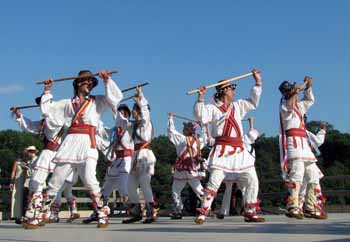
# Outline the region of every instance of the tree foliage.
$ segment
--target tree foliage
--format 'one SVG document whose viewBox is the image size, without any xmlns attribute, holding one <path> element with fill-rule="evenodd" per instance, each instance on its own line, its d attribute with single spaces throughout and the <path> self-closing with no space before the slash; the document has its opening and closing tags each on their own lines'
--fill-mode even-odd
<svg viewBox="0 0 350 242">
<path fill-rule="evenodd" d="M 275 193 L 286 192 L 282 184 L 281 173 L 279 159 L 278 137 L 267 137 L 263 135 L 255 142 L 256 156 L 256 168 L 260 181 L 260 193 Z M 161 135 L 153 139 L 152 144 L 152 148 L 157 158 L 157 162 L 155 170 L 155 174 L 152 180 L 152 186 L 155 198 L 160 204 L 161 208 L 170 208 L 171 204 L 172 167 L 176 159 L 176 151 L 174 146 L 165 135 Z M 318 165 L 326 176 L 350 175 L 350 135 L 345 133 L 341 133 L 328 123 L 328 130 L 325 142 L 320 148 L 322 155 L 319 159 Z M 33 145 L 42 150 L 42 143 L 38 137 L 27 133 L 10 130 L 0 131 L 0 153 L 1 185 L 7 185 L 11 170 L 14 160 L 20 156 L 26 146 Z M 336 180 L 324 180 L 324 190 L 350 189 L 350 185 L 348 181 Z M 102 185 L 104 175 L 106 170 L 106 164 L 101 154 L 97 169 L 97 175 Z M 273 205 L 278 206 L 282 202 L 280 198 L 271 198 L 263 198 L 264 205 Z M 320 121 L 312 121 L 307 124 L 308 130 L 314 132 L 318 132 Z M 336 202 L 349 201 L 348 198 L 337 199 L 330 200 Z M 206 148 L 202 152 L 204 157 L 208 155 L 210 149 Z M 189 191 L 184 191 L 183 195 L 188 195 Z"/>
</svg>

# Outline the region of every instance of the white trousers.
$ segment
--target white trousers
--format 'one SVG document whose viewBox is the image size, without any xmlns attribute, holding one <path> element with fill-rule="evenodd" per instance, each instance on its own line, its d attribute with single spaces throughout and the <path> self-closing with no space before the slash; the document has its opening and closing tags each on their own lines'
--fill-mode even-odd
<svg viewBox="0 0 350 242">
<path fill-rule="evenodd" d="M 288 164 L 289 170 L 288 177 L 290 181 L 292 181 L 297 182 L 301 184 L 304 180 L 304 177 L 308 183 L 314 183 L 318 181 L 323 175 L 317 166 L 315 162 L 309 162 L 295 161 Z"/>
<path fill-rule="evenodd" d="M 255 168 L 251 168 L 238 174 L 239 176 L 238 187 L 241 189 L 245 206 L 245 210 L 247 212 L 255 212 L 255 207 L 254 207 L 257 202 L 257 198 L 258 194 L 259 186 L 258 180 Z M 207 187 L 207 191 L 206 198 L 202 200 L 202 208 L 210 208 L 213 201 L 215 197 L 213 193 L 216 193 L 225 177 L 225 171 L 217 169 L 212 169 Z M 223 199 L 229 201 L 231 196 Z M 227 204 L 223 206 L 230 207 Z M 251 204 L 255 204 L 251 206 L 246 206 Z M 231 194 L 227 194 L 227 196 Z"/>
<path fill-rule="evenodd" d="M 225 190 L 224 195 L 222 201 L 220 212 L 220 214 L 225 215 L 225 216 L 229 215 L 231 202 L 232 190 L 233 182 L 231 181 L 225 181 Z"/>
<path fill-rule="evenodd" d="M 193 178 L 195 179 L 185 180 L 173 179 L 172 190 L 172 196 L 174 204 L 174 208 L 175 212 L 181 213 L 182 209 L 183 209 L 183 205 L 181 197 L 181 193 L 183 189 L 186 185 L 188 183 L 199 199 L 203 194 L 204 196 L 203 188 L 199 178 Z"/>
<path fill-rule="evenodd" d="M 255 168 L 251 168 L 241 173 L 237 173 L 238 180 L 237 182 L 238 188 L 242 191 L 243 201 L 245 205 L 254 204 L 256 204 L 258 200 L 259 183 L 257 175 Z M 221 208 L 220 213 L 225 215 L 229 215 L 230 204 L 231 202 L 232 188 L 233 182 L 225 182 L 226 186 Z M 245 208 L 245 211 L 250 212 L 251 212 L 249 208 Z"/>
<path fill-rule="evenodd" d="M 89 191 L 92 195 L 96 195 L 100 194 L 100 190 L 99 183 L 96 177 L 96 169 L 97 161 L 93 159 L 90 159 L 83 163 L 78 163 L 74 164 L 70 163 L 58 163 L 49 182 L 49 188 L 47 192 L 48 195 L 56 197 L 62 186 L 63 186 L 66 179 L 73 172 L 78 174 L 85 186 Z"/>
<path fill-rule="evenodd" d="M 65 199 L 66 197 L 67 202 L 73 201 L 75 198 L 72 192 L 73 185 L 74 186 L 77 182 L 78 178 L 78 174 L 77 173 L 73 173 L 69 175 L 69 176 L 65 181 L 63 185 L 59 191 L 57 195 L 54 203 L 59 204 L 61 204 L 62 194 L 63 192 Z"/>
<path fill-rule="evenodd" d="M 123 197 L 128 197 L 128 178 L 131 166 L 131 157 L 124 157 L 126 158 L 121 158 L 114 160 L 112 164 L 108 169 L 106 173 L 102 190 L 102 193 L 105 198 L 109 198 L 111 194 L 114 190 L 118 190 L 120 196 Z"/>
<path fill-rule="evenodd" d="M 116 190 L 118 191 L 120 196 L 123 197 L 128 197 L 128 178 L 129 174 L 127 173 L 119 173 L 117 176 L 111 177 L 107 175 L 106 175 L 102 190 L 102 195 L 103 193 L 104 198 L 109 198 L 112 192 Z"/>
<path fill-rule="evenodd" d="M 34 194 L 37 193 L 41 193 L 44 188 L 45 188 L 46 184 L 46 180 L 48 176 L 53 170 L 56 164 L 52 162 L 52 160 L 57 152 L 49 150 L 48 149 L 44 149 L 40 154 L 37 161 L 36 161 L 33 174 L 30 180 L 29 187 L 30 192 Z"/>
<path fill-rule="evenodd" d="M 294 161 L 289 163 L 288 164 L 289 171 L 288 175 L 288 179 L 291 185 L 289 187 L 289 196 L 287 206 L 289 208 L 301 208 L 304 202 L 307 191 L 308 186 L 311 184 L 319 184 L 319 180 L 323 177 L 322 173 L 315 162 Z"/>
<path fill-rule="evenodd" d="M 153 196 L 151 185 L 151 178 L 152 176 L 148 173 L 135 173 L 133 172 L 129 174 L 128 181 L 128 193 L 129 203 L 134 203 L 132 204 L 140 203 L 139 195 L 138 192 L 138 188 L 140 187 L 144 196 L 146 203 L 154 203 Z"/>
</svg>

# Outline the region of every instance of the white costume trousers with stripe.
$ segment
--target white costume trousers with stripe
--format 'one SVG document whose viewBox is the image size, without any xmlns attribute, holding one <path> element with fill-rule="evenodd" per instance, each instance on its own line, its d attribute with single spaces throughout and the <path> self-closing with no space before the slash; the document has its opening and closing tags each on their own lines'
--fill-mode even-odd
<svg viewBox="0 0 350 242">
<path fill-rule="evenodd" d="M 181 193 L 186 184 L 189 184 L 190 186 L 197 196 L 199 198 L 204 195 L 202 185 L 200 181 L 200 177 L 196 177 L 189 179 L 184 178 L 182 179 L 176 178 L 179 177 L 178 173 L 185 173 L 190 174 L 186 171 L 181 171 L 183 172 L 175 171 L 176 175 L 175 173 L 172 186 L 172 196 L 174 204 L 174 210 L 179 213 L 183 210 L 183 205 L 181 197 Z M 185 174 L 180 177 L 185 177 L 186 174 Z"/>
</svg>

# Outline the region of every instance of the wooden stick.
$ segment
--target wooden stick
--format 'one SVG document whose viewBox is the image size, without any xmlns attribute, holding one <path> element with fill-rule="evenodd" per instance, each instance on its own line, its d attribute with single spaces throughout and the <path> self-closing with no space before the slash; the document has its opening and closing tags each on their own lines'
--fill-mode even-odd
<svg viewBox="0 0 350 242">
<path fill-rule="evenodd" d="M 134 96 L 130 96 L 130 97 L 122 99 L 120 102 L 121 103 L 129 100 L 134 98 Z"/>
<path fill-rule="evenodd" d="M 64 81 L 77 79 L 89 77 L 94 77 L 99 75 L 99 73 L 94 73 L 96 74 L 88 75 L 81 76 L 79 77 L 80 76 L 68 77 L 60 78 L 52 80 L 54 82 L 59 82 Z M 114 74 L 119 72 L 117 70 L 113 70 L 108 72 L 110 73 L 108 74 Z M 46 82 L 44 81 L 37 81 L 36 84 L 43 84 Z"/>
<path fill-rule="evenodd" d="M 39 107 L 39 105 L 26 105 L 28 106 L 24 106 L 12 107 L 11 106 L 10 111 L 14 111 L 16 109 L 27 109 L 37 107 Z"/>
<path fill-rule="evenodd" d="M 125 92 L 136 89 L 138 86 L 142 87 L 147 85 L 150 83 L 146 82 L 145 83 L 139 84 L 135 86 L 128 88 L 127 88 L 121 91 L 124 92 Z"/>
<path fill-rule="evenodd" d="M 198 121 L 185 117 L 175 114 L 172 113 L 172 116 L 177 118 L 185 120 L 191 122 L 196 122 Z"/>
<path fill-rule="evenodd" d="M 207 89 L 215 87 L 221 85 L 226 84 L 233 81 L 237 81 L 237 80 L 245 78 L 253 75 L 253 72 L 250 72 L 239 76 L 228 79 L 225 80 L 225 81 L 218 83 L 213 84 L 206 86 Z M 200 91 L 199 89 L 194 89 L 196 90 L 192 90 L 188 92 L 187 91 L 187 95 L 190 95 L 196 93 Z"/>
</svg>

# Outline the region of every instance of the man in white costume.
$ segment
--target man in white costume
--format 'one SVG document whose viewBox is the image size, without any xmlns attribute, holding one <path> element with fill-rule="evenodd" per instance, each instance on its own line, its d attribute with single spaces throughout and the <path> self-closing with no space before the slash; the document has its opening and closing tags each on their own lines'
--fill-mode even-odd
<svg viewBox="0 0 350 242">
<path fill-rule="evenodd" d="M 244 137 L 244 145 L 243 156 L 241 166 L 240 164 L 241 169 L 237 169 L 237 171 L 232 173 L 227 173 L 224 181 L 225 183 L 225 191 L 220 211 L 219 218 L 224 218 L 224 215 L 229 215 L 230 206 L 232 190 L 232 186 L 235 181 L 242 192 L 243 200 L 244 204 L 243 215 L 246 222 L 263 222 L 266 220 L 263 218 L 258 216 L 257 214 L 260 210 L 259 202 L 258 198 L 259 183 L 255 168 L 255 150 L 253 146 L 260 133 L 254 128 L 254 119 L 249 117 L 249 125 L 250 125 L 248 133 Z"/>
<path fill-rule="evenodd" d="M 288 188 L 287 207 L 286 217 L 289 217 L 299 219 L 303 219 L 303 212 L 299 207 L 299 194 L 301 185 L 303 181 L 304 177 L 318 177 L 318 171 L 316 163 L 317 159 L 311 149 L 308 139 L 303 117 L 308 110 L 314 103 L 314 97 L 312 91 L 312 78 L 307 76 L 304 78 L 304 85 L 298 86 L 287 81 L 283 81 L 279 87 L 279 89 L 282 95 L 280 106 L 280 124 L 281 128 L 280 143 L 280 149 L 282 173 L 283 177 Z M 298 93 L 302 91 L 304 92 L 304 97 L 300 102 L 298 99 Z"/>
<path fill-rule="evenodd" d="M 121 103 L 115 112 L 116 122 L 116 126 L 112 129 L 106 130 L 108 134 L 112 139 L 110 143 L 109 148 L 105 156 L 106 160 L 111 161 L 106 173 L 102 190 L 103 200 L 105 206 L 108 206 L 108 200 L 111 194 L 114 190 L 118 191 L 123 203 L 126 203 L 128 199 L 128 177 L 131 167 L 131 161 L 133 154 L 134 145 L 132 137 L 132 125 L 130 121 L 131 112 L 127 105 Z M 87 224 L 98 220 L 98 215 L 95 210 L 87 219 L 83 220 L 83 223 Z"/>
<path fill-rule="evenodd" d="M 38 135 L 43 139 L 44 147 L 33 167 L 33 175 L 30 180 L 29 185 L 29 195 L 28 204 L 24 218 L 23 226 L 28 229 L 32 228 L 30 220 L 32 220 L 41 216 L 39 220 L 40 223 L 47 222 L 53 222 L 58 221 L 58 218 L 46 218 L 43 205 L 46 195 L 42 189 L 46 187 L 46 180 L 49 174 L 53 172 L 55 165 L 52 161 L 61 142 L 64 131 L 64 127 L 59 125 L 52 119 L 47 118 L 37 121 L 33 121 L 23 115 L 18 109 L 14 109 L 13 111 L 16 117 L 16 120 L 22 130 L 34 134 Z M 71 211 L 70 218 L 72 221 L 80 216 L 77 210 L 75 199 L 72 195 L 67 198 L 69 210 Z M 69 179 L 65 181 L 65 194 L 67 195 L 72 193 Z M 41 96 L 35 99 L 37 104 L 40 104 Z M 37 226 L 32 227 L 37 229 Z"/>
<path fill-rule="evenodd" d="M 63 186 L 58 193 L 55 200 L 53 204 L 49 207 L 45 200 L 45 207 L 44 205 L 45 216 L 49 218 L 46 222 L 53 223 L 59 222 L 59 214 L 61 206 L 61 199 L 63 194 L 67 201 L 68 208 L 70 213 L 70 217 L 65 222 L 70 223 L 79 218 L 80 218 L 80 214 L 78 212 L 78 206 L 76 197 L 72 194 L 73 186 L 78 182 L 78 173 L 74 170 L 67 178 Z M 96 148 L 100 151 L 105 155 L 108 148 L 110 146 L 109 135 L 107 131 L 104 126 L 101 120 L 97 129 L 96 136 Z M 98 210 L 94 209 L 95 220 L 93 221 L 98 221 L 98 216 L 97 211 Z"/>
<path fill-rule="evenodd" d="M 320 169 L 319 169 L 317 165 L 313 166 L 314 172 L 311 172 L 312 176 L 304 176 L 303 182 L 300 189 L 299 196 L 299 206 L 300 210 L 304 212 L 304 217 L 310 218 L 321 219 L 327 219 L 327 214 L 325 210 L 323 205 L 325 201 L 325 197 L 322 195 L 320 183 L 320 179 L 324 176 Z M 326 125 L 323 123 L 321 123 L 318 133 L 316 135 L 311 132 L 307 130 L 307 134 L 311 145 L 316 156 L 319 156 L 320 154 L 318 147 L 322 145 L 324 142 L 326 134 Z M 304 119 L 305 124 L 307 123 L 305 114 Z"/>
<path fill-rule="evenodd" d="M 118 107 L 116 114 L 116 126 L 114 130 L 113 139 L 111 148 L 112 148 L 107 159 L 112 161 L 111 165 L 108 169 L 103 187 L 103 191 L 102 193 L 104 198 L 108 199 L 113 191 L 117 189 L 122 200 L 122 202 L 126 202 L 128 198 L 128 177 L 131 167 L 131 160 L 133 155 L 134 143 L 132 137 L 132 133 L 131 124 L 129 120 L 131 112 L 127 105 L 123 104 Z"/>
<path fill-rule="evenodd" d="M 86 188 L 88 189 L 93 200 L 94 205 L 97 209 L 99 218 L 98 224 L 98 228 L 104 228 L 108 226 L 108 222 L 107 217 L 109 213 L 109 206 L 103 206 L 103 202 L 101 198 L 99 183 L 96 177 L 96 167 L 98 158 L 98 154 L 96 140 L 96 129 L 98 128 L 101 117 L 104 111 L 108 108 L 112 108 L 118 105 L 123 96 L 119 88 L 111 78 L 110 73 L 105 70 L 101 71 L 99 75 L 104 81 L 106 94 L 104 96 L 100 95 L 94 96 L 90 95 L 91 90 L 98 84 L 98 80 L 91 76 L 91 72 L 87 70 L 79 71 L 79 77 L 73 81 L 74 91 L 75 96 L 71 99 L 67 99 L 56 102 L 52 101 L 53 96 L 50 94 L 52 83 L 50 80 L 46 82 L 44 95 L 41 100 L 41 110 L 45 118 L 46 116 L 56 120 L 63 125 L 69 123 L 68 127 L 67 135 L 60 146 L 54 159 L 56 166 L 54 173 L 49 183 L 49 188 L 47 193 L 51 202 L 52 202 L 61 188 L 69 174 L 73 171 L 78 173 Z"/>
<path fill-rule="evenodd" d="M 154 213 L 154 202 L 151 184 L 151 178 L 154 174 L 156 159 L 152 150 L 151 149 L 151 142 L 153 135 L 153 127 L 151 122 L 149 105 L 147 100 L 143 94 L 140 85 L 136 90 L 137 92 L 134 98 L 135 103 L 132 110 L 132 115 L 134 119 L 132 136 L 134 143 L 134 150 L 128 182 L 129 213 L 131 218 L 123 220 L 123 223 L 133 223 L 142 220 L 142 214 L 138 190 L 139 186 L 141 188 L 146 204 L 146 218 L 142 223 L 151 223 L 156 220 L 156 216 Z"/>
<path fill-rule="evenodd" d="M 204 104 L 204 95 L 206 91 L 206 87 L 201 87 L 197 101 L 194 107 L 194 113 L 196 118 L 202 123 L 211 123 L 212 127 L 212 137 L 216 140 L 208 159 L 208 167 L 210 174 L 209 180 L 205 192 L 201 208 L 197 209 L 199 214 L 194 221 L 198 224 L 203 224 L 209 212 L 212 203 L 217 194 L 217 191 L 225 177 L 226 173 L 231 173 L 236 172 L 242 169 L 247 169 L 250 167 L 242 167 L 244 150 L 243 143 L 243 131 L 241 121 L 248 112 L 256 108 L 258 105 L 262 89 L 262 82 L 260 74 L 258 70 L 252 70 L 255 81 L 249 99 L 240 99 L 235 102 L 231 102 L 234 100 L 236 85 L 228 83 L 220 85 L 216 87 L 217 91 L 214 104 Z M 256 201 L 247 201 L 252 204 Z"/>
<path fill-rule="evenodd" d="M 173 177 L 172 191 L 173 205 L 173 210 L 170 215 L 171 219 L 182 219 L 182 213 L 183 205 L 181 197 L 181 193 L 187 182 L 199 199 L 204 194 L 201 182 L 202 177 L 201 173 L 204 169 L 204 160 L 201 155 L 201 149 L 206 145 L 207 139 L 204 135 L 201 137 L 196 136 L 196 127 L 198 124 L 190 122 L 188 123 L 184 123 L 183 134 L 177 131 L 174 124 L 173 114 L 169 112 L 168 129 L 168 136 L 170 140 L 175 146 L 177 155 L 177 159 L 175 165 L 175 171 Z M 205 126 L 203 130 L 205 130 Z"/>
</svg>

